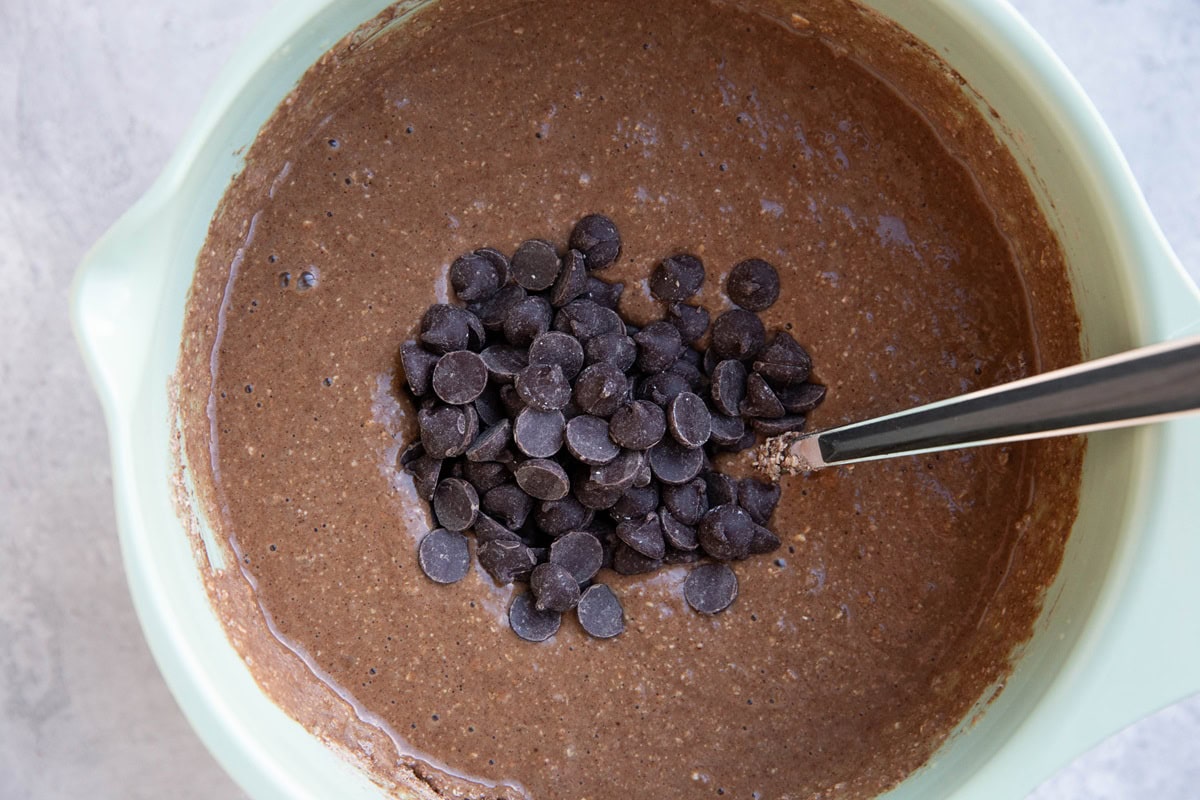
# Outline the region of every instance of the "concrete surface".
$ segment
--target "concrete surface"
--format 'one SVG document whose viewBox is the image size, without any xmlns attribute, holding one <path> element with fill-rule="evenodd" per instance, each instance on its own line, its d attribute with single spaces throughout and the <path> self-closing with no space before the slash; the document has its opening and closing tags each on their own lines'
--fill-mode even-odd
<svg viewBox="0 0 1200 800">
<path fill-rule="evenodd" d="M 110 498 L 110 472 L 102 419 L 68 329 L 66 292 L 83 252 L 148 186 L 175 145 L 213 75 L 268 4 L 267 0 L 44 0 L 0 0 L 0 342 L 0 669 L 0 800 L 91 798 L 199 800 L 243 796 L 200 745 L 165 688 L 148 653 L 127 596 Z M 1018 0 L 1017 5 L 1071 67 L 1109 121 L 1171 242 L 1194 276 L 1200 276 L 1200 136 L 1200 3 L 1195 0 Z M 1200 698 L 1192 698 L 1134 726 L 1070 765 L 1033 795 L 1034 800 L 1190 799 L 1200 796 Z"/>
</svg>

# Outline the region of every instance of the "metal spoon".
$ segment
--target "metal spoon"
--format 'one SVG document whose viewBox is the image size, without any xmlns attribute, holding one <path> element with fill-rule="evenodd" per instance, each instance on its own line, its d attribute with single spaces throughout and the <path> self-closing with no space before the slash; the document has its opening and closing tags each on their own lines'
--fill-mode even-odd
<svg viewBox="0 0 1200 800">
<path fill-rule="evenodd" d="M 873 419 L 808 434 L 789 433 L 766 440 L 754 453 L 755 465 L 770 478 L 844 464 L 951 449 L 1111 429 L 1167 420 L 1200 412 L 1200 335 L 1145 347 Z"/>
</svg>

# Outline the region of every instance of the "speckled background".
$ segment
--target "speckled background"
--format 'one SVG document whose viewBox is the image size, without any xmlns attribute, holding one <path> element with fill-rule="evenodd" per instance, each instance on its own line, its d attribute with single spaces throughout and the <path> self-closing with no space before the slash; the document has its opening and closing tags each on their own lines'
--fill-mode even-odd
<svg viewBox="0 0 1200 800">
<path fill-rule="evenodd" d="M 68 327 L 66 297 L 73 272 L 88 247 L 147 188 L 171 153 L 218 68 L 270 4 L 265 0 L 75 0 L 0 0 L 0 296 L 0 693 L 0 800 L 97 798 L 193 800 L 243 797 L 194 736 L 166 689 L 144 643 L 126 590 L 112 510 L 110 470 L 103 422 Z M 1200 56 L 1199 0 L 1015 0 L 1015 4 L 1076 74 L 1112 128 L 1168 237 L 1192 275 L 1200 280 Z M 1193 697 L 1127 729 L 1068 766 L 1031 796 L 1031 800 L 1193 800 L 1200 791 L 1200 697 Z"/>
</svg>

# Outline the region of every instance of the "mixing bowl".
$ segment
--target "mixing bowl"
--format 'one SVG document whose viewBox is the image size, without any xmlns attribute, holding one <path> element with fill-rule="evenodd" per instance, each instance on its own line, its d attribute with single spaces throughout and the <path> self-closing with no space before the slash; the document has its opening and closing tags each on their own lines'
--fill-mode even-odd
<svg viewBox="0 0 1200 800">
<path fill-rule="evenodd" d="M 346 758 L 325 746 L 266 697 L 229 641 L 205 594 L 202 570 L 220 568 L 220 548 L 209 548 L 216 567 L 197 559 L 172 502 L 172 412 L 168 385 L 176 365 L 188 286 L 214 210 L 259 128 L 308 66 L 336 41 L 387 5 L 386 1 L 293 0 L 269 12 L 221 74 L 179 148 L 154 186 L 89 253 L 76 278 L 72 301 L 74 325 L 107 417 L 122 551 L 133 598 L 153 654 L 185 714 L 220 763 L 254 798 L 376 798 L 384 792 Z M 1067 760 L 1125 724 L 1200 687 L 1200 535 L 1200 495 L 1189 472 L 1200 465 L 1200 420 L 1092 436 L 1084 465 L 1080 510 L 1057 580 L 1050 588 L 1033 638 L 1016 654 L 1013 674 L 980 702 L 928 764 L 887 795 L 894 798 L 1019 798 Z M 1176 336 L 1200 326 L 1200 296 L 1173 256 L 1104 124 L 1062 64 L 1010 7 L 999 0 L 871 0 L 871 5 L 921 39 L 962 75 L 974 101 L 996 111 L 998 133 L 1024 169 L 1066 252 L 1087 354 L 1092 358 Z"/>
</svg>

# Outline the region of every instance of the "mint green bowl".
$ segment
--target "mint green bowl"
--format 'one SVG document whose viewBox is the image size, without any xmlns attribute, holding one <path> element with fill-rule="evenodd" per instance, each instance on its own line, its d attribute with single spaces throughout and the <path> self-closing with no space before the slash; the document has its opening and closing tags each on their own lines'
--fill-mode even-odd
<svg viewBox="0 0 1200 800">
<path fill-rule="evenodd" d="M 122 551 L 131 591 L 149 644 L 173 693 L 198 733 L 226 770 L 255 798 L 379 798 L 387 795 L 343 755 L 326 747 L 265 697 L 234 650 L 207 599 L 198 562 L 172 504 L 168 385 L 178 354 L 185 299 L 210 218 L 255 133 L 308 66 L 345 34 L 386 6 L 386 1 L 291 0 L 269 12 L 222 72 L 174 156 L 154 186 L 94 247 L 77 273 L 72 300 L 73 325 L 107 416 Z M 1004 690 L 967 719 L 927 765 L 889 794 L 888 798 L 1021 798 L 1056 769 L 1101 738 L 1145 714 L 1200 689 L 1200 496 L 1193 473 L 1200 465 L 1200 420 L 1092 436 L 1085 463 L 1080 514 L 1033 638 L 1022 650 Z M 1200 326 L 1200 295 L 1178 265 L 1104 124 L 1066 69 L 1021 18 L 1001 0 L 870 0 L 880 10 L 938 51 L 1016 134 L 999 132 L 1027 171 L 1067 251 L 1088 354 L 1094 357 L 1181 335 Z"/>
</svg>

